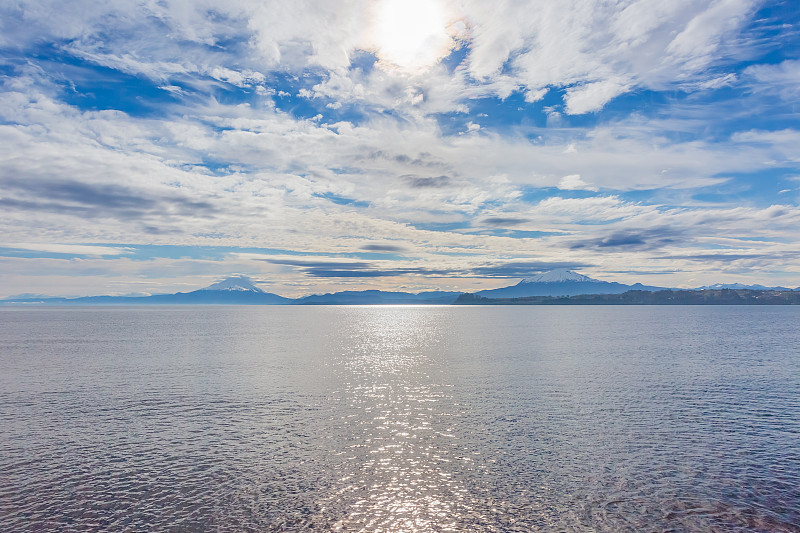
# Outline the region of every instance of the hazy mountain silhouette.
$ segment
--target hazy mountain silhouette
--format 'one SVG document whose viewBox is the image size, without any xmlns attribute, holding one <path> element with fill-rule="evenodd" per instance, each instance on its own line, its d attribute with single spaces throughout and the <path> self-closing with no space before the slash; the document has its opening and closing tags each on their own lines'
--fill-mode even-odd
<svg viewBox="0 0 800 533">
<path fill-rule="evenodd" d="M 665 288 L 659 287 L 645 286 L 639 283 L 628 285 L 615 282 L 608 282 L 594 279 L 567 269 L 557 269 L 524 279 L 515 285 L 502 288 L 478 291 L 475 294 L 481 297 L 492 298 L 515 298 L 533 296 L 568 296 L 586 294 L 619 294 L 631 290 L 657 291 Z"/>
<path fill-rule="evenodd" d="M 232 275 L 201 289 L 189 292 L 146 296 L 95 296 L 75 298 L 61 298 L 33 296 L 0 300 L 0 304 L 83 305 L 261 305 L 342 305 L 409 304 L 450 304 L 455 302 L 463 292 L 431 291 L 416 293 L 384 291 L 379 290 L 347 291 L 312 295 L 294 299 L 266 292 L 255 285 L 249 277 L 242 275 Z M 543 296 L 617 295 L 632 291 L 657 292 L 671 289 L 648 286 L 637 283 L 632 285 L 598 280 L 570 270 L 560 269 L 542 273 L 525 279 L 515 285 L 496 289 L 485 290 L 466 295 L 470 303 L 475 303 L 476 299 L 511 299 Z M 770 288 L 758 285 L 718 284 L 701 288 L 694 291 L 727 289 L 796 291 L 800 289 Z"/>
<path fill-rule="evenodd" d="M 417 293 L 393 292 L 374 290 L 366 290 L 364 291 L 346 291 L 317 295 L 313 295 L 297 299 L 295 303 L 304 304 L 324 305 L 371 304 L 449 304 L 454 302 L 462 292 L 433 291 Z"/>
</svg>

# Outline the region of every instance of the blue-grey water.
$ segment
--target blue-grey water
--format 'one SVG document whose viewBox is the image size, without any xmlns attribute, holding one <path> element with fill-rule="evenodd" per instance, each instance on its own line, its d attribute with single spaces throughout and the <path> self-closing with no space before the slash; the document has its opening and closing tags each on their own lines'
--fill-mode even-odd
<svg viewBox="0 0 800 533">
<path fill-rule="evenodd" d="M 653 307 L 451 307 L 145 307 L 0 309 L 0 531 L 326 531 L 766 531 L 800 531 L 800 307 L 657 306 Z"/>
</svg>

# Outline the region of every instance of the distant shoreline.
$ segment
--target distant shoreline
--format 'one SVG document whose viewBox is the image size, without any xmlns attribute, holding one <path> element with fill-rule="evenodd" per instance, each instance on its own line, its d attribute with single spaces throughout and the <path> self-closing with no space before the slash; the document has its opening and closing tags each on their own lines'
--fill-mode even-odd
<svg viewBox="0 0 800 533">
<path fill-rule="evenodd" d="M 535 296 L 511 298 L 487 298 L 472 294 L 463 294 L 456 299 L 454 305 L 800 305 L 800 292 L 792 291 L 782 291 L 739 289 L 705 289 L 703 290 L 675 290 L 649 291 L 633 290 L 618 294 L 592 294 L 568 296 Z"/>
<path fill-rule="evenodd" d="M 367 299 L 352 298 L 338 301 L 320 301 L 306 298 L 294 300 L 286 298 L 274 299 L 273 295 L 249 293 L 243 299 L 241 293 L 217 292 L 213 298 L 203 299 L 185 294 L 136 297 L 121 297 L 107 296 L 72 298 L 35 298 L 11 300 L 0 300 L 0 307 L 16 307 L 123 306 L 163 306 L 167 305 L 186 306 L 241 305 L 317 306 L 322 305 L 477 305 L 800 305 L 800 291 L 788 291 L 737 289 L 702 289 L 698 290 L 670 290 L 654 291 L 632 290 L 617 294 L 586 294 L 567 296 L 533 296 L 510 298 L 489 298 L 470 293 L 463 293 L 451 300 L 443 299 L 395 299 L 388 297 L 384 300 L 374 293 Z"/>
</svg>

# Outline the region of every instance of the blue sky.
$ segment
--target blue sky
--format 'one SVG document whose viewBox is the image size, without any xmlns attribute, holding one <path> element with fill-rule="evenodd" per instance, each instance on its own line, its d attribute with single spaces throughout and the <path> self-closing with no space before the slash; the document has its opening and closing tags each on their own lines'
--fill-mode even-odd
<svg viewBox="0 0 800 533">
<path fill-rule="evenodd" d="M 342 289 L 475 290 L 504 286 L 548 268 L 569 267 L 604 280 L 689 287 L 725 281 L 800 286 L 800 6 L 796 1 L 672 0 L 485 2 L 476 0 L 276 1 L 20 1 L 0 4 L 0 297 L 28 293 L 70 296 L 93 294 L 148 294 L 194 289 L 233 273 L 249 275 L 266 290 L 289 296 Z"/>
</svg>

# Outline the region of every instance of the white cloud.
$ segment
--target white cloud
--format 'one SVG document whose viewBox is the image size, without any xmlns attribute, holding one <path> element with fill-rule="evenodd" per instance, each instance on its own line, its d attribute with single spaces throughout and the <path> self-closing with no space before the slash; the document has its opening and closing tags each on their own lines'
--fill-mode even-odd
<svg viewBox="0 0 800 533">
<path fill-rule="evenodd" d="M 246 71 L 238 71 L 221 67 L 215 67 L 210 70 L 209 75 L 214 78 L 241 87 L 245 87 L 262 83 L 266 80 L 264 74 L 257 72 L 245 70 Z"/>
<path fill-rule="evenodd" d="M 744 71 L 743 78 L 750 82 L 753 91 L 758 93 L 777 94 L 786 101 L 795 102 L 800 92 L 800 60 L 786 60 L 777 64 L 758 64 L 747 67 Z"/>
<path fill-rule="evenodd" d="M 529 103 L 533 103 L 542 100 L 546 95 L 549 91 L 549 89 L 545 88 L 534 90 L 529 90 L 525 92 L 525 101 Z"/>
<path fill-rule="evenodd" d="M 669 44 L 666 49 L 672 61 L 679 65 L 683 73 L 688 74 L 700 71 L 713 61 L 722 41 L 739 27 L 759 3 L 752 0 L 717 0 L 710 3 L 707 9 L 703 9 L 693 17 Z"/>
<path fill-rule="evenodd" d="M 569 114 L 582 114 L 597 111 L 601 109 L 613 98 L 625 92 L 629 89 L 629 85 L 610 80 L 596 82 L 568 89 L 565 99 L 566 109 Z"/>
<path fill-rule="evenodd" d="M 597 191 L 598 188 L 589 184 L 583 180 L 579 174 L 573 174 L 562 177 L 558 185 L 558 189 L 569 190 L 582 190 Z"/>
<path fill-rule="evenodd" d="M 800 81 L 800 60 L 787 60 L 777 64 L 771 65 L 763 64 L 753 65 L 746 68 L 744 74 L 752 77 L 760 82 L 775 84 L 779 84 L 790 83 L 796 86 Z"/>
<path fill-rule="evenodd" d="M 582 222 L 600 222 L 635 216 L 656 211 L 655 206 L 643 206 L 624 201 L 614 196 L 601 196 L 588 198 L 570 198 L 552 197 L 541 201 L 532 209 L 536 217 L 560 217 L 565 222 L 571 223 Z"/>
</svg>

